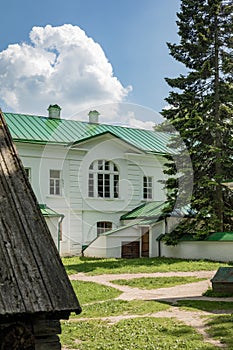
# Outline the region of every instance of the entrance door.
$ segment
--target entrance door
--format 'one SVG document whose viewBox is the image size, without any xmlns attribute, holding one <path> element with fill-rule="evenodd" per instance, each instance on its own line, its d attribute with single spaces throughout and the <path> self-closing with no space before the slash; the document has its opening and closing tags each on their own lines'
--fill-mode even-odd
<svg viewBox="0 0 233 350">
<path fill-rule="evenodd" d="M 131 242 L 122 242 L 121 257 L 124 258 L 139 258 L 140 256 L 140 242 L 138 241 L 135 241 Z"/>
<path fill-rule="evenodd" d="M 149 257 L 149 231 L 145 232 L 142 236 L 141 245 L 141 256 L 144 257 Z"/>
</svg>

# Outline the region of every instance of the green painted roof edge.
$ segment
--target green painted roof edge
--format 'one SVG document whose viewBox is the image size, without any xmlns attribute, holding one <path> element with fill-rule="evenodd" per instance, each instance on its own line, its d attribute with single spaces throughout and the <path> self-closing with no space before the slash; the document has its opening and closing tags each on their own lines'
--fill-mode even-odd
<svg viewBox="0 0 233 350">
<path fill-rule="evenodd" d="M 100 234 L 100 236 L 107 236 L 112 234 L 116 232 L 118 232 L 131 227 L 135 226 L 135 223 L 131 223 L 131 224 L 118 227 L 109 231 L 103 232 L 105 233 Z"/>
<path fill-rule="evenodd" d="M 213 233 L 212 233 L 207 237 L 203 239 L 199 238 L 195 238 L 190 235 L 186 235 L 179 239 L 180 243 L 182 241 L 191 241 L 202 242 L 211 241 L 216 242 L 223 241 L 228 242 L 233 241 L 233 232 L 215 232 Z"/>
<path fill-rule="evenodd" d="M 46 216 L 49 217 L 60 217 L 64 215 L 62 214 L 60 214 L 47 206 L 46 204 L 39 204 L 40 209 L 43 216 L 46 217 Z"/>
<path fill-rule="evenodd" d="M 77 141 L 75 141 L 72 143 L 70 144 L 73 146 L 83 143 L 92 139 L 94 139 L 108 134 L 129 145 L 134 148 L 139 150 L 144 153 L 149 153 L 149 152 L 144 150 L 141 148 L 134 145 L 126 140 L 125 140 L 119 136 L 110 131 L 104 131 L 96 135 L 91 135 L 87 137 Z M 160 154 L 162 153 L 157 153 Z"/>
<path fill-rule="evenodd" d="M 102 236 L 107 236 L 119 231 L 121 231 L 128 228 L 139 225 L 140 226 L 153 224 L 157 222 L 158 221 L 150 220 L 142 220 L 122 226 L 119 227 L 103 233 L 99 235 Z"/>
<path fill-rule="evenodd" d="M 124 214 L 120 217 L 120 220 L 134 220 L 139 218 L 146 219 L 150 218 L 154 218 L 154 216 L 149 216 L 145 215 L 141 216 L 133 216 L 131 217 L 130 215 L 144 207 L 153 203 L 156 205 L 157 202 L 158 206 L 157 205 L 156 209 L 160 208 L 160 206 L 163 206 L 165 202 L 159 201 L 160 202 L 153 201 L 155 202 L 145 202 L 141 204 L 135 208 L 128 212 Z M 159 216 L 158 217 L 159 219 Z"/>
</svg>

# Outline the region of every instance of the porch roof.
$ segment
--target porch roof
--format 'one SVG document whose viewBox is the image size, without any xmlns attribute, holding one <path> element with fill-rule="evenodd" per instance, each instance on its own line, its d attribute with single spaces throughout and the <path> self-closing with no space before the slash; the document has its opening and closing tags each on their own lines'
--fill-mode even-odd
<svg viewBox="0 0 233 350">
<path fill-rule="evenodd" d="M 195 215 L 194 211 L 190 209 L 190 205 L 183 206 L 182 208 L 178 209 L 179 208 L 174 208 L 172 212 L 168 213 L 165 214 L 163 211 L 167 204 L 166 202 L 158 201 L 152 201 L 150 202 L 145 202 L 132 210 L 126 213 L 121 216 L 121 220 L 131 220 L 138 219 L 153 220 L 154 222 L 164 218 L 165 217 L 191 217 Z"/>
<path fill-rule="evenodd" d="M 149 219 L 158 220 L 161 216 L 162 215 L 165 204 L 164 202 L 156 202 L 152 201 L 154 202 L 146 202 L 137 207 L 136 208 L 121 216 L 121 220 L 132 220 L 141 218 L 142 219 Z"/>
</svg>

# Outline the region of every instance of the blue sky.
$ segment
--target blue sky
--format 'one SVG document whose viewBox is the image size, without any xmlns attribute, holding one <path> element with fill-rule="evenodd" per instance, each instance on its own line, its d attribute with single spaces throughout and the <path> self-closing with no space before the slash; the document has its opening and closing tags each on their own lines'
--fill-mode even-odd
<svg viewBox="0 0 233 350">
<path fill-rule="evenodd" d="M 63 113 L 71 115 L 76 114 L 78 102 L 82 110 L 98 105 L 98 101 L 102 104 L 111 104 L 127 102 L 158 112 L 167 104 L 164 100 L 170 90 L 165 81 L 164 77 L 174 77 L 181 73 L 183 67 L 170 56 L 165 42 L 177 42 L 176 12 L 179 11 L 180 0 L 70 0 L 64 1 L 46 0 L 35 1 L 19 0 L 9 0 L 2 3 L 0 17 L 0 86 L 0 100 L 2 109 L 22 113 L 41 113 L 46 109 L 45 105 L 52 96 L 56 96 L 60 101 L 50 101 L 65 106 Z M 77 41 L 73 55 L 64 60 L 65 52 L 72 52 L 72 44 L 65 45 L 66 41 L 65 34 L 70 37 L 74 33 L 79 34 L 83 43 Z M 81 60 L 86 63 L 86 55 L 92 55 L 90 64 L 85 67 L 85 75 L 89 68 L 87 81 L 84 83 Z M 36 31 L 33 36 L 37 42 L 32 42 L 29 36 L 34 26 L 44 28 L 49 25 L 46 32 Z M 66 82 L 60 92 L 53 92 L 62 76 Z M 55 85 L 54 72 L 49 71 L 56 66 L 56 71 L 62 67 L 62 71 L 57 75 Z M 144 115 L 141 110 L 140 120 L 147 121 L 152 117 Z M 73 29 L 81 28 L 85 33 L 85 37 Z M 46 78 L 50 72 L 53 80 L 53 85 Z M 43 84 L 50 87 L 45 97 Z M 52 41 L 60 40 L 60 45 L 51 46 Z M 58 54 L 54 60 L 49 57 L 49 53 Z M 34 66 L 25 70 L 31 63 L 36 55 Z M 72 72 L 76 72 L 76 64 L 78 73 L 75 82 Z M 97 69 L 95 66 L 94 55 L 98 56 Z M 66 72 L 65 64 L 73 68 Z M 75 112 L 67 106 L 74 104 Z M 37 54 L 31 49 L 37 45 Z M 105 57 L 99 52 L 98 43 Z M 82 46 L 82 53 L 78 51 L 78 46 Z M 62 25 L 70 24 L 69 30 Z M 80 102 L 81 98 L 86 101 L 85 105 Z M 124 123 L 129 123 L 129 119 L 120 121 Z M 61 28 L 55 32 L 52 28 Z M 24 42 L 28 47 L 22 47 Z M 13 45 L 10 51 L 8 45 Z M 41 42 L 43 36 L 43 46 Z"/>
</svg>

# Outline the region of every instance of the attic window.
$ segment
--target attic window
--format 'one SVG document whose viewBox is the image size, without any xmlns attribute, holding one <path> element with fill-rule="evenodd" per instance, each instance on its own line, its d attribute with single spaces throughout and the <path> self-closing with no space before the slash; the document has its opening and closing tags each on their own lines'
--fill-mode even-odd
<svg viewBox="0 0 233 350">
<path fill-rule="evenodd" d="M 97 160 L 92 162 L 89 168 L 88 187 L 88 197 L 109 198 L 119 198 L 119 190 L 118 186 L 119 180 L 119 172 L 117 167 L 112 161 L 104 160 Z"/>
</svg>

